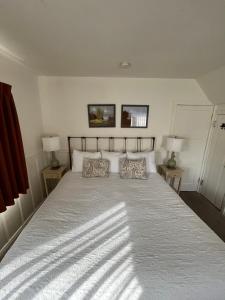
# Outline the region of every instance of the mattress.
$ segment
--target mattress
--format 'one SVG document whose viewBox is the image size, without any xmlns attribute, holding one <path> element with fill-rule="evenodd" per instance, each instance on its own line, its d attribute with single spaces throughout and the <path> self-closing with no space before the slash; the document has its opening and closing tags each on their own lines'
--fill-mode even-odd
<svg viewBox="0 0 225 300">
<path fill-rule="evenodd" d="M 118 299 L 181 299 L 216 300 L 225 299 L 225 244 L 191 210 L 180 198 L 162 179 L 158 174 L 151 174 L 148 180 L 120 179 L 116 173 L 108 178 L 82 178 L 80 174 L 68 172 L 39 209 L 17 239 L 0 264 L 0 299 L 42 299 L 87 299 L 105 300 Z"/>
</svg>

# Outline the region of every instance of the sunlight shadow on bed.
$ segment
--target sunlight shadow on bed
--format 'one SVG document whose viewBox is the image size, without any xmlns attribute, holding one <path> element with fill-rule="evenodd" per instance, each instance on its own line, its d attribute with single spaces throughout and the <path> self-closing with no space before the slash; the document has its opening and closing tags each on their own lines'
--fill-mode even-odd
<svg viewBox="0 0 225 300">
<path fill-rule="evenodd" d="M 60 237 L 60 245 L 57 239 L 52 240 L 32 252 L 27 252 L 23 255 L 6 266 L 7 270 L 2 276 L 0 273 L 0 290 L 4 292 L 4 297 L 0 299 L 40 299 L 44 298 L 51 299 L 74 299 L 78 300 L 83 299 L 99 299 L 103 300 L 110 299 L 130 299 L 135 300 L 139 299 L 143 291 L 136 274 L 132 256 L 132 244 L 130 240 L 130 231 L 125 203 L 121 202 L 88 222 Z"/>
<path fill-rule="evenodd" d="M 0 284 L 7 283 L 9 278 L 11 280 L 16 276 L 20 275 L 29 268 L 34 265 L 38 268 L 37 266 L 42 266 L 45 257 L 50 257 L 52 253 L 60 253 L 65 250 L 71 244 L 71 240 L 76 241 L 76 246 L 82 245 L 82 243 L 89 241 L 95 238 L 95 234 L 107 229 L 110 228 L 113 223 L 116 223 L 122 220 L 124 222 L 126 215 L 123 208 L 125 206 L 118 205 L 116 210 L 115 208 L 110 210 L 111 214 L 109 215 L 108 211 L 83 225 L 71 232 L 69 232 L 54 239 L 50 242 L 45 244 L 40 247 L 36 247 L 33 251 L 27 251 L 23 254 L 16 258 L 10 260 L 10 262 L 5 266 L 6 270 L 2 276 L 0 272 Z M 0 269 L 4 272 L 4 267 Z"/>
</svg>

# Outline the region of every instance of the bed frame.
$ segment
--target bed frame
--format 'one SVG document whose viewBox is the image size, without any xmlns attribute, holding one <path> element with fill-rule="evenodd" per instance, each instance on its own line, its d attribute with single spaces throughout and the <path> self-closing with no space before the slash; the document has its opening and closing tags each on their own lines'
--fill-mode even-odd
<svg viewBox="0 0 225 300">
<path fill-rule="evenodd" d="M 72 139 L 75 143 L 76 140 L 79 143 L 80 147 L 79 147 L 81 151 L 95 151 L 104 150 L 100 148 L 99 147 L 100 141 L 102 140 L 106 141 L 107 145 L 107 149 L 103 149 L 111 152 L 115 151 L 115 141 L 119 140 L 121 141 L 122 140 L 123 145 L 123 149 L 120 149 L 124 152 L 128 151 L 127 150 L 127 144 L 129 140 L 131 140 L 135 141 L 136 145 L 136 151 L 139 152 L 143 151 L 143 141 L 149 141 L 149 146 L 150 144 L 149 150 L 154 150 L 155 148 L 155 137 L 87 137 L 81 136 L 83 137 L 68 136 L 67 139 L 68 140 L 69 158 L 70 170 L 72 167 L 72 156 L 73 148 L 71 144 Z M 88 146 L 88 141 L 94 141 L 94 149 L 88 149 L 87 144 Z M 79 148 L 73 147 L 77 149 Z"/>
</svg>

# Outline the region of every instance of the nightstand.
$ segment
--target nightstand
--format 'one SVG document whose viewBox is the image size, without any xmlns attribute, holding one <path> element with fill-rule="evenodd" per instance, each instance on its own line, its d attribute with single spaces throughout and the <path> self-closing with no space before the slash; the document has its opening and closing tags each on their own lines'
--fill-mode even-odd
<svg viewBox="0 0 225 300">
<path fill-rule="evenodd" d="M 165 165 L 159 165 L 158 168 L 159 168 L 159 172 L 164 178 L 167 183 L 169 179 L 170 186 L 179 194 L 180 192 L 180 188 L 182 179 L 183 169 L 177 167 L 174 169 L 170 169 Z M 178 186 L 176 190 L 174 183 L 175 185 L 175 181 L 176 177 L 178 180 Z"/>
<path fill-rule="evenodd" d="M 50 192 L 54 189 L 60 180 L 66 172 L 66 166 L 61 166 L 57 169 L 51 169 L 51 167 L 48 167 L 43 170 L 42 169 L 42 174 L 45 186 L 46 194 L 48 196 Z"/>
</svg>

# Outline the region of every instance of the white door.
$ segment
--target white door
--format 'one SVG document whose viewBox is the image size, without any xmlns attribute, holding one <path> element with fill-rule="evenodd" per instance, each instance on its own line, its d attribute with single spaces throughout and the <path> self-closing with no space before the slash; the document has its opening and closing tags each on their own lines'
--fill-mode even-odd
<svg viewBox="0 0 225 300">
<path fill-rule="evenodd" d="M 175 114 L 175 118 L 172 131 L 173 134 L 179 137 L 184 137 L 185 139 L 183 150 L 177 156 L 177 165 L 184 169 L 184 174 L 183 174 L 181 190 L 186 191 L 195 191 L 198 189 L 199 179 L 202 167 L 203 160 L 207 142 L 209 131 L 211 124 L 211 120 L 213 112 L 213 107 L 206 105 L 201 106 L 195 105 L 177 105 Z"/>
<path fill-rule="evenodd" d="M 221 209 L 225 193 L 225 115 L 217 115 L 213 131 L 212 136 L 208 159 L 201 189 L 201 193 L 209 200 L 218 208 Z"/>
</svg>

